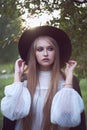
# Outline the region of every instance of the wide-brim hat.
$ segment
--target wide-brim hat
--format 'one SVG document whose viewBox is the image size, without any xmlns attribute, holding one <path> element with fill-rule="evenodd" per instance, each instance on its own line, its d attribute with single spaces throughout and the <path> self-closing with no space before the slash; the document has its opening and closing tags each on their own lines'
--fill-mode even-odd
<svg viewBox="0 0 87 130">
<path fill-rule="evenodd" d="M 49 36 L 56 40 L 57 44 L 58 42 L 59 50 L 60 61 L 60 65 L 62 68 L 69 59 L 71 55 L 71 49 L 72 51 L 71 42 L 67 34 L 62 30 L 58 28 L 51 26 L 47 26 L 47 25 L 45 26 L 40 26 L 30 29 L 27 30 L 23 32 L 22 36 L 20 37 L 18 46 L 19 52 L 19 53 L 21 57 L 25 62 L 26 64 L 28 63 L 27 58 L 31 45 L 36 38 L 40 36 Z"/>
</svg>

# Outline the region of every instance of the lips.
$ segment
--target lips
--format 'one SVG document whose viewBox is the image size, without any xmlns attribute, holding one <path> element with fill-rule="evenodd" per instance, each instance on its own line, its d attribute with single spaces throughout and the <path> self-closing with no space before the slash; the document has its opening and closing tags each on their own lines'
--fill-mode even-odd
<svg viewBox="0 0 87 130">
<path fill-rule="evenodd" d="M 49 58 L 44 58 L 43 61 L 49 61 Z"/>
</svg>

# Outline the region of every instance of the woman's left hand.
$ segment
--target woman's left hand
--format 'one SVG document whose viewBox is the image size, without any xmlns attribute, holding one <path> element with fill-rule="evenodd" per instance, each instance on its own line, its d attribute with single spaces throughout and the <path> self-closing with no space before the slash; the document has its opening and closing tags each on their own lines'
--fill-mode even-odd
<svg viewBox="0 0 87 130">
<path fill-rule="evenodd" d="M 77 61 L 71 60 L 69 60 L 66 64 L 65 72 L 66 78 L 69 74 L 73 74 L 73 72 L 77 64 Z"/>
</svg>

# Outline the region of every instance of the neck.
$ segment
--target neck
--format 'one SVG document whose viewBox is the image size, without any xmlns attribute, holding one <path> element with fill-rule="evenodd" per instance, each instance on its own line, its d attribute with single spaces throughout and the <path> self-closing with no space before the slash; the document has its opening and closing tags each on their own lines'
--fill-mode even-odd
<svg viewBox="0 0 87 130">
<path fill-rule="evenodd" d="M 39 69 L 40 67 L 40 71 L 51 71 L 52 70 L 52 66 L 48 67 L 50 66 L 47 67 L 44 67 L 40 66 Z"/>
</svg>

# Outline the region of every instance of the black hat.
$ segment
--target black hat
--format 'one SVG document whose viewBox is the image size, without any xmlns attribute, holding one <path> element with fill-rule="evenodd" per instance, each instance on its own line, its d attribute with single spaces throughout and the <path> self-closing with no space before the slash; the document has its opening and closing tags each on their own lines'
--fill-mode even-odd
<svg viewBox="0 0 87 130">
<path fill-rule="evenodd" d="M 19 52 L 19 53 L 21 57 L 25 62 L 27 65 L 27 57 L 29 50 L 31 46 L 31 45 L 36 38 L 40 36 L 49 36 L 53 38 L 57 42 L 59 47 L 60 61 L 60 65 L 62 68 L 69 59 L 71 55 L 71 49 L 72 51 L 71 42 L 67 34 L 62 30 L 58 28 L 51 26 L 47 26 L 47 25 L 45 26 L 39 26 L 32 29 L 27 30 L 23 32 L 22 36 L 20 37 L 18 46 Z"/>
</svg>

